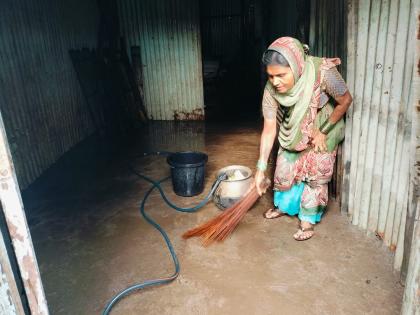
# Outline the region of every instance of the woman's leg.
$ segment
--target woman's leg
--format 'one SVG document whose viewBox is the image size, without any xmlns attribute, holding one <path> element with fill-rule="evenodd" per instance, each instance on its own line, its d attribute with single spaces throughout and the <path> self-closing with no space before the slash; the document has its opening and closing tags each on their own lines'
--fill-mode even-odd
<svg viewBox="0 0 420 315">
<path fill-rule="evenodd" d="M 328 201 L 328 183 L 331 179 L 333 172 L 336 152 L 334 151 L 330 153 L 316 153 L 311 150 L 302 156 L 297 163 L 297 178 L 300 178 L 305 181 L 305 187 L 303 191 L 300 210 L 298 215 L 300 222 L 299 230 L 295 233 L 294 238 L 297 240 L 305 240 L 310 238 L 314 235 L 313 226 L 320 221 L 323 214 L 326 209 Z"/>
<path fill-rule="evenodd" d="M 287 214 L 285 213 L 277 208 L 278 207 L 273 207 L 271 208 L 270 208 L 266 211 L 263 214 L 264 218 L 267 219 L 273 219 L 281 217 Z"/>
<path fill-rule="evenodd" d="M 327 206 L 328 200 L 328 184 L 323 184 L 313 187 L 305 184 L 305 188 L 302 194 L 301 207 L 299 212 L 298 217 L 300 221 L 300 226 L 298 231 L 294 235 L 295 240 L 305 240 L 311 238 L 314 234 L 313 226 L 322 220 L 321 218 Z"/>
<path fill-rule="evenodd" d="M 285 191 L 290 190 L 292 186 L 294 181 L 295 173 L 295 163 L 298 159 L 300 153 L 289 152 L 285 150 L 278 152 L 275 171 L 274 176 L 274 201 L 273 199 L 274 206 L 265 211 L 263 215 L 265 219 L 272 219 L 280 217 L 286 214 L 293 215 L 297 214 L 297 212 L 293 214 L 286 210 L 281 209 L 279 206 L 277 192 L 281 191 Z"/>
</svg>

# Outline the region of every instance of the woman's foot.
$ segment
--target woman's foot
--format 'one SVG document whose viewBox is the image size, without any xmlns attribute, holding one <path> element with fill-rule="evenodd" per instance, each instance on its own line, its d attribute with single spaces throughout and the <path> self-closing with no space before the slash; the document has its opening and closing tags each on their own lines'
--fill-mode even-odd
<svg viewBox="0 0 420 315">
<path fill-rule="evenodd" d="M 287 214 L 279 211 L 275 208 L 271 208 L 262 214 L 265 219 L 273 219 L 281 217 Z"/>
<path fill-rule="evenodd" d="M 308 222 L 302 221 L 301 221 L 299 225 L 299 228 L 297 232 L 293 235 L 294 239 L 298 241 L 302 241 L 310 239 L 314 234 L 314 229 L 312 224 Z"/>
</svg>

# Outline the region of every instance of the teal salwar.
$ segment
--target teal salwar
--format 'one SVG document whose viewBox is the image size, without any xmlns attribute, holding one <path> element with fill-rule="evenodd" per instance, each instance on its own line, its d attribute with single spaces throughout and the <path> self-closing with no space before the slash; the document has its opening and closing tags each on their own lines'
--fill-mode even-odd
<svg viewBox="0 0 420 315">
<path fill-rule="evenodd" d="M 303 192 L 305 188 L 305 184 L 302 182 L 293 185 L 290 190 L 284 191 L 274 191 L 274 205 L 277 211 L 287 214 L 291 216 L 298 215 L 298 217 L 301 221 L 310 222 L 311 224 L 315 224 L 321 221 L 322 214 L 324 209 L 320 209 L 315 213 L 311 214 L 305 213 L 307 211 L 301 211 L 301 201 Z"/>
</svg>

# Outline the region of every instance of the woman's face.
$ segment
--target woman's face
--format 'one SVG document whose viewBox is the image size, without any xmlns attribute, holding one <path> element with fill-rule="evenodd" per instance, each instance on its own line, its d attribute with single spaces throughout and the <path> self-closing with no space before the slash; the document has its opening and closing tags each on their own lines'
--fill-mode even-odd
<svg viewBox="0 0 420 315">
<path fill-rule="evenodd" d="M 285 93 L 289 90 L 294 86 L 294 78 L 293 73 L 290 67 L 286 66 L 276 65 L 266 65 L 266 69 L 269 80 L 276 90 L 280 93 Z"/>
</svg>

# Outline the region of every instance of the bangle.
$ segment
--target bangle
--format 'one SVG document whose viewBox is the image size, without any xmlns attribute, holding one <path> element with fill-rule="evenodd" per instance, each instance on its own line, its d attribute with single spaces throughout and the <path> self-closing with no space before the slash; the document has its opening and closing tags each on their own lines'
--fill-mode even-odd
<svg viewBox="0 0 420 315">
<path fill-rule="evenodd" d="M 267 168 L 267 163 L 263 161 L 259 160 L 258 159 L 257 166 L 256 164 L 257 169 L 264 172 Z"/>
<path fill-rule="evenodd" d="M 331 123 L 328 118 L 321 126 L 319 130 L 320 130 L 320 132 L 324 134 L 325 135 L 326 135 L 334 128 L 335 124 L 336 123 Z"/>
</svg>

